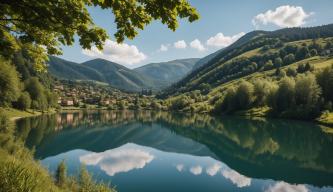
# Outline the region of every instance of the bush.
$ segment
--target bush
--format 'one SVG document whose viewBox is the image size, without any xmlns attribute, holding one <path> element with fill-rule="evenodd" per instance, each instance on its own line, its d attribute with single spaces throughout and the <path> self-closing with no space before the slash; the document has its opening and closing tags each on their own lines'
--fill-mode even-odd
<svg viewBox="0 0 333 192">
<path fill-rule="evenodd" d="M 16 107 L 21 110 L 26 110 L 30 108 L 31 106 L 31 101 L 32 103 L 30 96 L 28 92 L 23 92 L 19 98 L 18 99 L 16 103 Z"/>
<path fill-rule="evenodd" d="M 285 66 L 286 65 L 293 63 L 295 61 L 295 57 L 294 54 L 289 54 L 285 56 L 283 60 Z"/>
<path fill-rule="evenodd" d="M 297 75 L 297 72 L 295 68 L 289 67 L 288 69 L 287 67 L 286 74 L 287 76 L 294 77 Z"/>
<path fill-rule="evenodd" d="M 267 99 L 269 95 L 270 95 L 274 85 L 270 82 L 264 79 L 260 79 L 258 80 L 257 80 L 253 83 L 254 87 L 254 92 L 253 94 L 255 98 L 254 103 L 257 106 L 262 106 L 267 105 Z"/>
<path fill-rule="evenodd" d="M 327 67 L 318 73 L 316 77 L 318 83 L 322 89 L 322 95 L 326 102 L 331 101 L 329 102 L 333 102 L 333 67 Z"/>
<path fill-rule="evenodd" d="M 242 81 L 239 85 L 236 92 L 236 97 L 238 104 L 239 109 L 247 109 L 252 103 L 254 99 L 253 95 L 254 91 L 254 85 L 246 81 Z"/>
<path fill-rule="evenodd" d="M 236 110 L 237 110 L 237 102 L 235 97 L 236 95 L 236 89 L 232 86 L 226 90 L 226 92 L 225 96 L 220 98 L 216 103 L 213 110 L 215 112 L 232 112 Z"/>
<path fill-rule="evenodd" d="M 318 84 L 317 83 L 315 76 L 312 74 L 308 74 L 304 75 L 301 75 L 297 76 L 296 80 L 295 91 L 295 96 L 296 104 L 299 105 L 303 105 L 309 108 L 313 108 L 317 105 L 321 94 L 321 90 Z"/>
<path fill-rule="evenodd" d="M 279 83 L 279 87 L 276 93 L 276 100 L 275 102 L 276 106 L 274 106 L 277 111 L 283 111 L 293 106 L 294 106 L 295 101 L 294 97 L 295 93 L 295 83 L 294 79 L 288 77 L 284 77 Z"/>
</svg>

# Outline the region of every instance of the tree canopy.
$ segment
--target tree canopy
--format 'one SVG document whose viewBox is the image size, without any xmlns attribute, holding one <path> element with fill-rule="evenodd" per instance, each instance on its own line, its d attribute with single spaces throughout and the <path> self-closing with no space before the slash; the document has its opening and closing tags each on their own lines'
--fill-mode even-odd
<svg viewBox="0 0 333 192">
<path fill-rule="evenodd" d="M 126 37 L 132 39 L 138 34 L 138 30 L 142 29 L 153 20 L 159 20 L 169 28 L 174 31 L 178 26 L 178 18 L 187 18 L 189 22 L 197 20 L 199 16 L 195 8 L 190 5 L 186 0 L 105 0 L 50 0 L 46 1 L 42 0 L 5 0 L 0 2 L 0 46 L 2 47 L 0 55 L 4 57 L 10 57 L 19 49 L 23 47 L 28 48 L 36 63 L 37 69 L 41 71 L 45 69 L 44 62 L 47 59 L 46 54 L 61 54 L 60 45 L 71 45 L 75 42 L 74 38 L 77 34 L 81 46 L 88 49 L 95 46 L 101 50 L 104 42 L 109 36 L 105 30 L 95 25 L 94 21 L 88 11 L 88 7 L 100 7 L 103 9 L 111 9 L 114 16 L 117 28 L 114 35 L 118 43 L 123 42 Z"/>
</svg>

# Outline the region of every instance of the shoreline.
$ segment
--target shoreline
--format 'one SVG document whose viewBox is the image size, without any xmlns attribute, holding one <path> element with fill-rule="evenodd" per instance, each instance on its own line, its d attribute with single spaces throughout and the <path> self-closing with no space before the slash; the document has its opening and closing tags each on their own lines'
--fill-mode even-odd
<svg viewBox="0 0 333 192">
<path fill-rule="evenodd" d="M 38 111 L 33 111 L 29 110 L 27 111 L 23 111 L 11 108 L 0 108 L 1 109 L 6 113 L 10 120 L 11 121 L 15 121 L 22 118 L 33 117 L 45 114 L 51 114 L 59 112 L 61 113 L 64 112 L 77 112 L 87 110 L 87 111 L 100 110 L 108 110 L 113 111 L 113 110 L 105 108 L 62 108 L 58 110 L 52 109 L 48 111 L 44 112 Z M 329 133 L 333 133 L 333 114 L 332 112 L 330 113 L 325 113 L 319 117 L 313 120 L 299 120 L 301 121 L 306 122 L 310 122 L 315 123 L 319 125 L 326 126 L 325 131 Z M 272 118 L 261 113 L 259 114 L 250 114 L 242 113 L 243 112 L 234 114 L 234 116 L 253 117 Z M 205 113 L 212 116 L 216 116 L 218 115 L 213 115 L 209 113 Z M 280 119 L 287 119 L 289 118 L 277 118 Z M 299 119 L 289 119 L 291 120 L 297 120 Z M 187 113 L 189 112 L 180 112 L 182 113 Z M 143 109 L 146 110 L 152 110 L 150 109 Z M 175 112 L 179 112 L 181 111 L 173 111 Z"/>
</svg>

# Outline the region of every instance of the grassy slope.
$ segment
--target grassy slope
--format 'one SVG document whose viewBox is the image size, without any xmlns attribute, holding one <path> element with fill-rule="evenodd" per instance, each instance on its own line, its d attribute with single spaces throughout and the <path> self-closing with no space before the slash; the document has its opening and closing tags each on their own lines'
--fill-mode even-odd
<svg viewBox="0 0 333 192">
<path fill-rule="evenodd" d="M 264 71 L 258 71 L 249 75 L 221 84 L 211 90 L 208 94 L 208 98 L 212 98 L 218 96 L 222 92 L 230 87 L 230 86 L 238 84 L 241 80 L 252 80 L 260 78 L 264 78 L 268 76 L 272 76 L 276 69 Z M 316 71 L 326 67 L 333 65 L 333 58 L 330 58 L 317 56 L 313 57 L 299 61 L 289 65 L 281 67 L 281 69 L 286 69 L 290 67 L 297 68 L 298 64 L 308 62 L 314 66 Z M 257 108 L 238 112 L 239 115 L 264 116 L 266 116 L 269 110 L 265 107 L 266 108 Z M 250 57 L 256 54 L 260 54 L 260 48 L 257 48 L 246 52 L 231 59 L 232 60 L 237 58 L 244 57 Z M 333 112 L 328 117 L 324 118 L 320 118 L 316 121 L 328 125 L 333 125 Z M 202 105 L 208 105 L 211 110 L 214 107 L 206 100 L 204 101 L 191 104 L 195 107 Z M 288 44 L 292 44 L 294 45 L 299 44 L 299 45 L 304 43 L 308 44 L 312 42 L 312 40 L 302 40 L 286 43 Z M 181 94 L 179 95 L 173 96 L 167 99 L 170 101 L 177 99 L 183 95 Z M 325 39 L 320 39 L 317 43 L 324 43 Z M 277 51 L 274 49 L 267 50 L 271 52 Z M 198 79 L 194 80 L 198 82 Z M 331 39 L 333 38 L 326 38 Z"/>
</svg>

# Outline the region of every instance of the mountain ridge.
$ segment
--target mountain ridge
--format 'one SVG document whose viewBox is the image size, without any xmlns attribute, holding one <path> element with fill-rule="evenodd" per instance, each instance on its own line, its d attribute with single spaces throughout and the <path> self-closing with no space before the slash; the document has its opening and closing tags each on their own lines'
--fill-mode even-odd
<svg viewBox="0 0 333 192">
<path fill-rule="evenodd" d="M 134 69 L 130 69 L 120 64 L 99 58 L 90 60 L 82 63 L 77 63 L 53 56 L 49 56 L 48 67 L 50 73 L 59 79 L 72 80 L 90 80 L 102 82 L 110 84 L 111 86 L 121 90 L 134 92 L 138 92 L 144 89 L 160 90 L 170 85 L 180 79 L 188 73 L 199 59 L 197 58 L 179 59 L 166 62 L 156 63 L 151 63 Z"/>
</svg>

